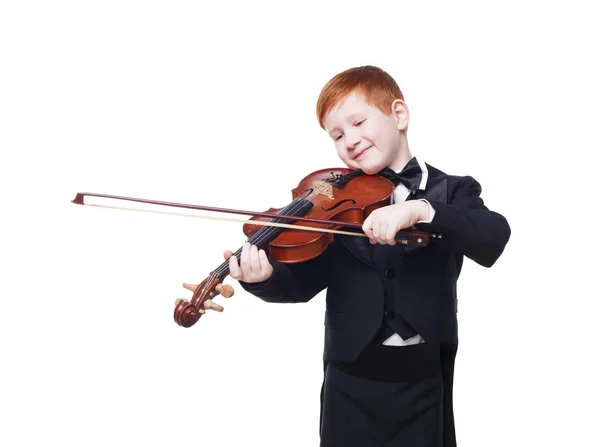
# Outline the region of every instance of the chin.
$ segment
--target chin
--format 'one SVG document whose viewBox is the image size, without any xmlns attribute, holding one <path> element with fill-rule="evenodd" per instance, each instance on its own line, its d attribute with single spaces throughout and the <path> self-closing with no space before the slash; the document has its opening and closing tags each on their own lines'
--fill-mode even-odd
<svg viewBox="0 0 600 447">
<path fill-rule="evenodd" d="M 371 167 L 364 167 L 366 168 L 361 168 L 364 173 L 368 175 L 372 175 L 376 174 L 382 170 L 378 169 L 375 169 Z"/>
<path fill-rule="evenodd" d="M 358 166 L 358 168 L 363 170 L 362 171 L 366 174 L 371 175 L 373 175 L 378 173 L 385 168 L 385 166 L 382 166 L 381 163 L 372 163 L 366 164 L 366 163 L 362 166 Z"/>
</svg>

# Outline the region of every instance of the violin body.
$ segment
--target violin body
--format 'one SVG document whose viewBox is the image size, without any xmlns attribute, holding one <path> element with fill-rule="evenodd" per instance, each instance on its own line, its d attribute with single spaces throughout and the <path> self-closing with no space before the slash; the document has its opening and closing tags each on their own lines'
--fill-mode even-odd
<svg viewBox="0 0 600 447">
<path fill-rule="evenodd" d="M 390 181 L 380 176 L 366 175 L 357 176 L 346 181 L 340 179 L 354 171 L 342 168 L 321 169 L 308 175 L 292 191 L 292 198 L 296 200 L 304 198 L 312 203 L 312 207 L 301 216 L 319 221 L 328 220 L 337 222 L 335 224 L 316 222 L 302 222 L 303 226 L 319 229 L 337 230 L 344 227 L 339 222 L 362 225 L 366 217 L 375 209 L 391 204 L 394 187 Z M 303 262 L 316 257 L 322 253 L 333 240 L 334 234 L 326 232 L 321 233 L 313 231 L 294 230 L 284 231 L 263 247 L 271 258 L 283 263 L 294 263 Z M 248 223 L 243 226 L 243 232 L 250 239 L 264 227 Z M 288 208 L 270 208 L 267 213 L 285 214 L 290 216 L 289 212 L 281 213 Z M 269 221 L 264 217 L 253 217 L 249 220 Z"/>
</svg>

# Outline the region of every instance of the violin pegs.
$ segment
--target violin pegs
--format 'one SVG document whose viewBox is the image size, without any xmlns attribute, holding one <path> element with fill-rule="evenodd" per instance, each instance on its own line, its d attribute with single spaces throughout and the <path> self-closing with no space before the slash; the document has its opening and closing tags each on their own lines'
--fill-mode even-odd
<svg viewBox="0 0 600 447">
<path fill-rule="evenodd" d="M 183 287 L 190 291 L 194 292 L 198 285 L 196 284 L 183 283 Z"/>
<path fill-rule="evenodd" d="M 226 298 L 233 296 L 234 292 L 232 285 L 218 284 L 216 287 L 216 291 Z"/>
<path fill-rule="evenodd" d="M 219 312 L 223 312 L 224 308 L 221 306 L 213 302 L 211 302 L 213 301 L 209 299 L 205 301 L 204 304 L 205 309 L 209 310 L 210 309 L 215 310 Z"/>
</svg>

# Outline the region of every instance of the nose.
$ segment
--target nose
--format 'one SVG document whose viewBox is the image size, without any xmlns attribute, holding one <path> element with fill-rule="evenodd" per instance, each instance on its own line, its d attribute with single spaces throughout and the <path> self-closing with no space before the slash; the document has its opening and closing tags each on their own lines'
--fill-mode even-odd
<svg viewBox="0 0 600 447">
<path fill-rule="evenodd" d="M 360 141 L 360 138 L 357 133 L 353 132 L 348 132 L 350 133 L 346 133 L 346 141 L 347 151 L 351 151 L 356 148 Z"/>
</svg>

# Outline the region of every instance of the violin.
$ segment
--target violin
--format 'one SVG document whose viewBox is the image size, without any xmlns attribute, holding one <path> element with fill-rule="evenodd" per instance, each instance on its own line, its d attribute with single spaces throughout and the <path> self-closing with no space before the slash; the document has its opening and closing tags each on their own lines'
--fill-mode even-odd
<svg viewBox="0 0 600 447">
<path fill-rule="evenodd" d="M 395 187 L 391 181 L 379 175 L 366 175 L 362 171 L 342 168 L 318 170 L 304 177 L 292 191 L 292 201 L 284 208 L 271 208 L 264 212 L 256 212 L 176 203 L 92 193 L 78 193 L 72 203 L 84 205 L 84 196 L 91 196 L 182 208 L 250 215 L 250 219 L 244 220 L 243 231 L 250 243 L 265 251 L 270 258 L 283 263 L 298 263 L 312 259 L 320 255 L 334 239 L 335 234 L 367 237 L 362 231 L 362 224 L 372 211 L 391 204 Z M 174 319 L 177 324 L 186 328 L 193 326 L 207 310 L 224 311 L 223 307 L 213 302 L 215 296 L 232 297 L 234 292 L 232 287 L 222 283 L 230 271 L 228 259 L 211 271 L 208 277 L 198 284 L 183 283 L 183 287 L 193 292 L 191 300 L 179 299 L 175 302 Z M 396 234 L 396 241 L 409 246 L 426 246 L 431 238 L 442 238 L 441 234 L 432 233 L 416 230 L 402 230 Z M 145 210 L 99 205 L 93 206 L 141 211 Z M 233 255 L 240 259 L 242 246 Z M 207 216 L 187 215 L 191 217 L 210 218 Z"/>
</svg>

